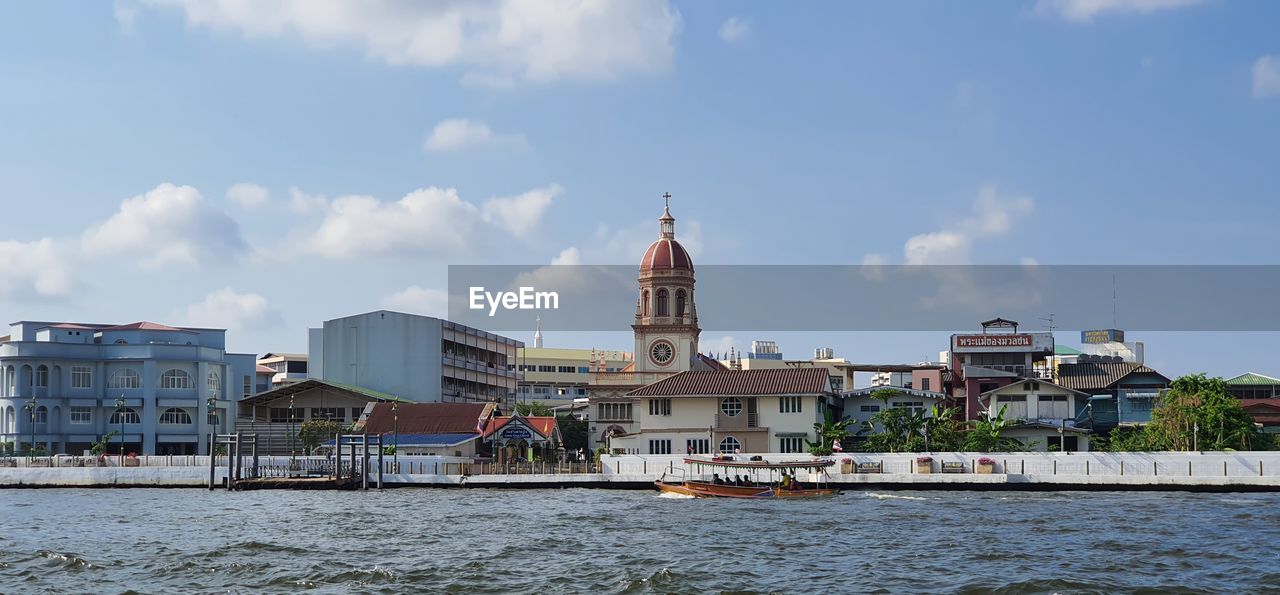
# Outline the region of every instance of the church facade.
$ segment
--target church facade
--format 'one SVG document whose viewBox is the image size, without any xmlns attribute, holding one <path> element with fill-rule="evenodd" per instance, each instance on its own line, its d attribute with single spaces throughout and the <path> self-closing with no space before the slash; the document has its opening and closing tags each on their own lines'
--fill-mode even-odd
<svg viewBox="0 0 1280 595">
<path fill-rule="evenodd" d="M 825 369 L 744 370 L 731 368 L 699 352 L 700 329 L 696 301 L 696 277 L 692 258 L 676 238 L 675 220 L 667 203 L 659 220 L 659 236 L 644 253 L 639 265 L 633 329 L 635 354 L 632 364 L 618 371 L 594 373 L 589 390 L 589 434 L 593 445 L 634 454 L 703 454 L 720 451 L 767 452 L 803 452 L 806 440 L 814 440 L 813 424 L 820 419 L 832 393 L 830 379 Z"/>
</svg>

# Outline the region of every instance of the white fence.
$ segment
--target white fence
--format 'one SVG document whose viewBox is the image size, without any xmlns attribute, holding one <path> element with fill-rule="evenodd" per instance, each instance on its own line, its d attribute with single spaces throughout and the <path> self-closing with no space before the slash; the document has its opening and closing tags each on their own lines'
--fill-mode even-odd
<svg viewBox="0 0 1280 595">
<path fill-rule="evenodd" d="M 974 473 L 980 460 L 988 459 L 993 462 L 994 474 L 1032 476 L 1042 479 L 1056 476 L 1105 478 L 1109 477 L 1280 478 L 1280 452 L 1244 452 L 1062 453 L 848 453 L 831 456 L 837 463 L 827 471 L 832 481 L 852 480 L 870 473 L 856 473 L 859 464 L 869 463 L 879 467 L 881 475 L 924 475 L 916 469 L 918 457 L 930 457 L 929 474 L 943 474 L 943 464 L 948 462 L 951 469 L 963 468 L 965 473 Z M 602 472 L 608 476 L 649 477 L 656 479 L 663 474 L 697 474 L 680 456 L 654 455 L 616 455 L 602 457 Z M 787 454 L 766 454 L 761 457 L 769 461 L 792 461 L 813 459 L 810 455 Z M 710 468 L 702 467 L 701 475 L 710 474 Z"/>
</svg>

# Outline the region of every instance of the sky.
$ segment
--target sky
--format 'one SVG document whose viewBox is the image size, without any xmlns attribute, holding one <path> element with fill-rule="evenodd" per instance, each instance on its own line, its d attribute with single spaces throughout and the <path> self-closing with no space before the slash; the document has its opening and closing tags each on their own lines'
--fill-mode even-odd
<svg viewBox="0 0 1280 595">
<path fill-rule="evenodd" d="M 11 320 L 137 321 L 228 328 L 229 347 L 244 352 L 305 351 L 307 329 L 333 318 L 382 308 L 442 315 L 448 264 L 630 264 L 656 236 L 662 192 L 671 192 L 678 236 L 699 264 L 1277 264 L 1275 222 L 1280 219 L 1280 4 L 1221 0 L 1029 0 L 998 3 L 498 0 L 469 2 L 122 0 L 99 3 L 0 3 L 0 311 Z M 1226 376 L 1249 370 L 1278 375 L 1275 333 L 1129 333 L 1147 344 L 1148 362 L 1169 374 L 1205 371 Z M 935 360 L 947 333 L 756 333 L 749 329 L 703 329 L 704 350 L 747 349 L 752 339 L 777 339 L 788 357 L 807 357 L 821 345 L 859 363 Z M 544 328 L 548 346 L 630 349 L 629 334 L 558 332 Z M 1126 308 L 1141 308 L 1141 288 L 1120 297 L 1118 326 Z M 528 340 L 532 329 L 493 329 Z"/>
</svg>

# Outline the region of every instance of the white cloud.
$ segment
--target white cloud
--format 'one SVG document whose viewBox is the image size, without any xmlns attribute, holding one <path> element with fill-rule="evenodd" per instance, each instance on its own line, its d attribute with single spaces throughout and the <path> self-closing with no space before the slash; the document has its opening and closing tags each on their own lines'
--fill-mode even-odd
<svg viewBox="0 0 1280 595">
<path fill-rule="evenodd" d="M 570 247 L 563 250 L 555 257 L 551 260 L 551 265 L 556 266 L 560 265 L 571 266 L 581 264 L 581 259 L 579 251 L 576 247 Z"/>
<path fill-rule="evenodd" d="M 328 201 L 326 197 L 322 195 L 314 195 L 308 194 L 295 187 L 289 189 L 290 196 L 289 209 L 297 213 L 304 214 L 325 209 L 328 205 Z"/>
<path fill-rule="evenodd" d="M 945 229 L 917 235 L 908 239 L 903 247 L 905 264 L 918 265 L 951 264 L 964 264 L 969 261 L 970 249 L 976 239 L 1000 236 L 1008 232 L 1015 221 L 1031 213 L 1034 208 L 1034 200 L 1026 196 L 1001 196 L 993 186 L 983 186 L 974 201 L 971 214 Z"/>
<path fill-rule="evenodd" d="M 53 298 L 68 296 L 76 286 L 68 251 L 63 245 L 49 238 L 44 238 L 36 241 L 26 242 L 10 240 L 0 241 L 0 262 L 4 263 L 0 268 L 0 298 L 26 301 L 41 298 Z"/>
<path fill-rule="evenodd" d="M 247 251 L 247 245 L 240 232 L 238 224 L 225 213 L 205 200 L 195 188 L 165 183 L 146 193 L 123 201 L 118 212 L 104 222 L 92 226 L 82 236 L 82 247 L 88 255 L 134 254 L 141 257 L 139 264 L 146 268 L 155 268 L 170 264 L 195 264 L 226 261 Z"/>
<path fill-rule="evenodd" d="M 1090 22 L 1097 16 L 1108 13 L 1125 14 L 1147 14 L 1163 10 L 1175 9 L 1202 3 L 1207 0 L 1038 0 L 1035 6 L 1035 12 L 1039 14 L 1059 17 L 1071 22 L 1084 23 Z"/>
<path fill-rule="evenodd" d="M 534 189 L 513 197 L 498 197 L 487 200 L 483 205 L 481 210 L 482 218 L 487 222 L 495 224 L 518 236 L 525 236 L 540 223 L 543 214 L 550 206 L 555 196 L 559 195 L 563 189 L 559 186 L 554 184 L 549 187 Z"/>
<path fill-rule="evenodd" d="M 736 43 L 747 40 L 753 31 L 749 22 L 736 16 L 733 16 L 723 22 L 718 31 L 719 38 L 727 43 Z"/>
<path fill-rule="evenodd" d="M 544 188 L 531 190 L 517 196 L 492 198 L 478 206 L 461 198 L 456 189 L 432 187 L 413 191 L 396 202 L 384 202 L 370 196 L 342 196 L 329 203 L 324 219 L 317 230 L 301 242 L 304 251 L 331 258 L 343 258 L 358 255 L 406 254 L 446 255 L 463 253 L 485 245 L 481 231 L 503 231 L 516 235 L 524 235 L 535 229 L 552 200 L 562 190 L 557 184 Z"/>
<path fill-rule="evenodd" d="M 383 307 L 400 312 L 443 318 L 447 316 L 448 304 L 448 296 L 446 291 L 440 289 L 424 288 L 415 285 L 390 295 L 383 299 Z"/>
<path fill-rule="evenodd" d="M 113 16 L 119 26 L 121 31 L 127 34 L 132 34 L 135 30 L 136 19 L 138 11 L 138 6 L 130 0 L 115 0 L 113 3 Z"/>
<path fill-rule="evenodd" d="M 254 208 L 265 204 L 269 197 L 269 193 L 268 189 L 253 183 L 246 182 L 233 185 L 226 192 L 226 198 L 245 208 Z"/>
<path fill-rule="evenodd" d="M 515 134 L 498 134 L 492 131 L 489 126 L 482 122 L 456 118 L 443 120 L 437 124 L 424 143 L 424 150 L 435 152 L 453 151 L 482 146 L 524 146 L 526 142 L 523 136 Z"/>
<path fill-rule="evenodd" d="M 402 2 L 391 0 L 279 0 L 265 3 L 240 0 L 146 0 L 148 4 L 182 9 L 189 26 L 236 32 L 247 38 L 295 38 L 316 47 L 356 46 L 371 58 L 391 65 L 428 68 L 463 67 L 471 81 L 551 81 L 563 79 L 590 80 L 610 79 L 626 73 L 663 70 L 669 66 L 675 54 L 675 39 L 681 27 L 681 16 L 663 0 L 608 2 L 573 0 L 478 0 L 466 2 Z"/>
<path fill-rule="evenodd" d="M 1263 98 L 1280 96 L 1280 57 L 1265 55 L 1258 58 L 1254 63 L 1252 69 L 1252 89 L 1254 98 Z"/>
<path fill-rule="evenodd" d="M 735 348 L 736 340 L 733 336 L 723 336 L 709 340 L 699 340 L 699 350 L 704 353 L 713 354 L 720 359 L 727 359 L 730 348 Z"/>
<path fill-rule="evenodd" d="M 184 325 L 213 328 L 222 328 L 239 331 L 279 328 L 284 326 L 283 316 L 279 310 L 271 306 L 266 298 L 256 293 L 238 293 L 229 286 L 207 295 L 202 301 L 190 305 L 175 315 Z"/>
</svg>

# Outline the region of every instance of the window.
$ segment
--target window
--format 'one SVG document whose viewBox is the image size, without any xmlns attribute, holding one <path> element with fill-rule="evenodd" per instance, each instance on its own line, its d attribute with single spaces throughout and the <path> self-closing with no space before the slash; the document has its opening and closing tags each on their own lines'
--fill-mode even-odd
<svg viewBox="0 0 1280 595">
<path fill-rule="evenodd" d="M 136 371 L 125 368 L 116 372 L 111 376 L 108 384 L 108 388 L 117 389 L 134 389 L 141 388 L 140 377 Z"/>
<path fill-rule="evenodd" d="M 926 377 L 921 379 L 921 384 L 920 389 L 927 391 L 931 390 L 930 385 L 931 379 Z"/>
<path fill-rule="evenodd" d="M 363 412 L 364 408 L 362 407 L 352 407 L 351 410 L 351 420 L 358 420 L 361 416 Z"/>
<path fill-rule="evenodd" d="M 71 388 L 84 389 L 92 387 L 92 368 L 88 366 L 71 366 Z"/>
<path fill-rule="evenodd" d="M 44 365 L 41 365 L 37 368 L 34 382 L 34 386 L 38 388 L 47 388 L 49 381 L 49 371 L 48 367 Z"/>
<path fill-rule="evenodd" d="M 642 291 L 642 314 L 644 317 L 648 317 L 650 312 L 650 308 L 649 299 L 650 295 L 648 290 Z"/>
<path fill-rule="evenodd" d="M 727 436 L 720 441 L 719 446 L 719 451 L 723 453 L 732 453 L 742 448 L 741 443 L 734 436 Z"/>
<path fill-rule="evenodd" d="M 178 369 L 169 369 L 162 374 L 159 388 L 164 389 L 186 389 L 191 388 L 189 375 L 185 371 Z"/>
<path fill-rule="evenodd" d="M 1001 408 L 1005 408 L 1005 415 L 1006 419 L 1025 419 L 1027 416 L 1027 399 L 1026 395 L 999 396 L 992 414 L 997 416 Z"/>
<path fill-rule="evenodd" d="M 676 291 L 675 305 L 676 317 L 684 317 L 686 313 L 686 292 L 682 289 Z"/>
<path fill-rule="evenodd" d="M 779 443 L 780 448 L 779 452 L 784 453 L 802 453 L 805 449 L 804 439 L 799 437 L 787 437 L 783 438 L 780 438 Z"/>
<path fill-rule="evenodd" d="M 71 407 L 70 412 L 70 423 L 74 425 L 81 425 L 90 424 L 92 421 L 92 407 Z"/>
<path fill-rule="evenodd" d="M 663 399 L 649 399 L 649 415 L 660 416 L 671 416 L 671 399 L 665 398 Z"/>
<path fill-rule="evenodd" d="M 135 409 L 126 407 L 115 410 L 109 420 L 109 425 L 130 424 L 141 424 L 141 417 Z"/>
<path fill-rule="evenodd" d="M 661 317 L 669 316 L 669 307 L 668 303 L 669 293 L 665 288 L 663 289 L 659 289 L 656 294 L 656 316 Z"/>
<path fill-rule="evenodd" d="M 270 421 L 273 423 L 279 423 L 300 422 L 303 418 L 303 410 L 300 408 L 274 407 L 270 409 Z"/>
<path fill-rule="evenodd" d="M 782 396 L 779 401 L 779 413 L 798 413 L 802 412 L 802 401 L 800 396 Z"/>
<path fill-rule="evenodd" d="M 669 439 L 651 439 L 649 442 L 649 454 L 658 455 L 666 455 L 671 454 L 672 441 Z"/>
<path fill-rule="evenodd" d="M 1069 398 L 1065 395 L 1039 395 L 1038 402 L 1039 407 L 1038 418 L 1059 419 L 1068 419 L 1072 417 L 1069 410 Z"/>
<path fill-rule="evenodd" d="M 210 371 L 207 377 L 206 387 L 209 395 L 215 396 L 221 393 L 221 384 L 219 374 L 215 371 Z"/>
<path fill-rule="evenodd" d="M 860 405 L 860 412 L 865 413 L 875 413 L 880 411 L 881 407 L 878 405 Z"/>
<path fill-rule="evenodd" d="M 549 365 L 538 365 L 536 372 L 555 372 L 555 366 Z"/>
<path fill-rule="evenodd" d="M 590 368 L 585 366 L 581 366 L 577 368 L 577 373 L 584 374 L 586 374 L 590 372 Z"/>
<path fill-rule="evenodd" d="M 179 408 L 168 408 L 160 415 L 159 423 L 167 425 L 188 425 L 192 423 L 192 419 L 188 412 Z"/>
<path fill-rule="evenodd" d="M 729 397 L 721 400 L 720 406 L 720 410 L 725 416 L 734 417 L 740 414 L 742 410 L 742 401 L 736 397 Z"/>
<path fill-rule="evenodd" d="M 246 397 L 251 396 L 252 392 L 252 379 L 250 375 L 244 375 L 243 378 L 243 387 L 242 394 Z"/>
<path fill-rule="evenodd" d="M 44 406 L 38 406 L 34 411 L 33 421 L 37 424 L 48 424 L 48 409 Z"/>
<path fill-rule="evenodd" d="M 331 408 L 313 407 L 311 410 L 311 419 L 328 419 L 341 420 L 343 419 L 343 415 L 339 408 Z"/>
<path fill-rule="evenodd" d="M 709 439 L 690 439 L 686 441 L 686 452 L 689 454 L 710 454 Z"/>
<path fill-rule="evenodd" d="M 598 406 L 598 416 L 600 420 L 606 420 L 629 421 L 632 419 L 632 407 L 630 403 L 600 403 Z"/>
<path fill-rule="evenodd" d="M 576 373 L 576 368 L 573 366 L 557 366 L 557 372 L 562 373 Z"/>
<path fill-rule="evenodd" d="M 913 401 L 911 402 L 899 402 L 891 404 L 893 408 L 905 408 L 910 409 L 913 414 L 919 413 L 923 413 L 925 409 L 924 407 L 924 403 L 919 401 Z"/>
</svg>

